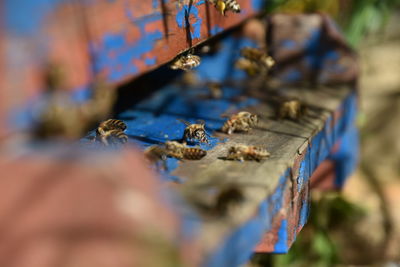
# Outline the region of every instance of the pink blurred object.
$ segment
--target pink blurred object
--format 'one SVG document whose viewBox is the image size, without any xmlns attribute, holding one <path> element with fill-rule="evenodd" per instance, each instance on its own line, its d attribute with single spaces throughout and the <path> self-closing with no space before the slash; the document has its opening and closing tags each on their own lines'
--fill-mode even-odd
<svg viewBox="0 0 400 267">
<path fill-rule="evenodd" d="M 157 178 L 147 169 L 146 165 L 138 153 L 130 149 L 115 153 L 111 151 L 102 153 L 68 149 L 34 149 L 20 153 L 3 151 L 0 155 L 0 167 L 2 171 L 0 182 L 0 267 L 41 267 L 82 266 L 86 267 L 165 266 L 165 262 L 173 263 L 172 266 L 180 266 L 181 258 L 176 239 L 180 221 L 177 215 L 166 205 L 167 201 L 160 196 L 161 186 Z"/>
</svg>

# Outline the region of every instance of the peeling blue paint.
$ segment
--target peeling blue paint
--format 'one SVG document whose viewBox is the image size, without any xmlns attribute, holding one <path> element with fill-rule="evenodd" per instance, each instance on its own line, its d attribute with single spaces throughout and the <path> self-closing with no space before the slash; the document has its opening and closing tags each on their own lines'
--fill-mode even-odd
<svg viewBox="0 0 400 267">
<path fill-rule="evenodd" d="M 285 219 L 281 221 L 281 224 L 278 233 L 278 240 L 274 247 L 274 253 L 287 253 L 289 249 L 287 242 L 288 242 L 288 234 L 287 230 L 288 224 L 286 219 Z"/>
<path fill-rule="evenodd" d="M 179 27 L 184 29 L 186 28 L 186 24 L 185 17 L 186 13 L 189 12 L 190 30 L 192 39 L 197 39 L 201 38 L 201 31 L 202 19 L 199 15 L 199 13 L 198 9 L 195 5 L 191 5 L 190 10 L 188 5 L 185 5 L 177 12 L 175 20 Z M 195 20 L 193 23 L 193 18 L 195 18 Z"/>
<path fill-rule="evenodd" d="M 212 27 L 210 31 L 212 35 L 215 35 L 223 31 L 225 29 L 217 25 L 216 25 Z"/>
<path fill-rule="evenodd" d="M 279 182 L 273 194 L 269 197 L 269 203 L 273 204 L 272 205 L 270 209 L 271 214 L 274 215 L 278 213 L 281 209 L 284 203 L 283 204 L 284 198 L 284 193 L 286 188 L 287 182 L 290 178 L 290 169 L 287 169 L 281 177 L 280 176 Z"/>
<path fill-rule="evenodd" d="M 264 222 L 270 222 L 272 218 L 268 210 L 268 202 L 264 201 L 259 207 L 257 215 L 251 220 L 247 222 L 240 227 L 223 242 L 220 246 L 205 262 L 203 266 L 212 267 L 232 267 L 239 266 L 248 261 L 253 253 L 254 246 L 261 240 L 262 235 L 267 228 L 271 227 Z"/>
<path fill-rule="evenodd" d="M 159 7 L 159 1 L 161 0 L 152 0 L 152 7 L 155 9 Z"/>
<path fill-rule="evenodd" d="M 145 58 L 145 64 L 151 66 L 151 65 L 155 65 L 156 63 L 156 57 L 153 57 L 149 58 Z"/>
<path fill-rule="evenodd" d="M 303 227 L 307 221 L 309 215 L 310 207 L 308 198 L 306 198 L 302 200 L 302 206 L 300 212 L 299 224 L 298 229 L 299 229 Z M 297 229 L 295 229 L 296 233 L 298 231 L 296 231 Z M 297 234 L 293 235 L 296 236 L 296 235 Z"/>
<path fill-rule="evenodd" d="M 145 28 L 146 24 L 162 19 L 161 13 L 154 13 L 149 16 L 139 18 L 135 18 L 128 6 L 125 11 L 126 15 L 133 24 L 139 28 L 141 35 L 140 39 L 132 43 L 127 43 L 128 35 L 126 30 L 115 33 L 110 33 L 103 36 L 103 41 L 99 44 L 91 44 L 90 46 L 95 59 L 94 62 L 94 68 L 96 72 L 100 72 L 104 70 L 108 70 L 108 79 L 111 81 L 118 81 L 127 76 L 138 72 L 138 68 L 134 65 L 133 60 L 137 60 L 142 59 L 143 54 L 153 51 L 156 41 L 162 39 L 163 35 L 158 29 L 152 32 L 145 32 Z M 148 60 L 144 59 L 146 64 L 150 63 L 151 59 Z"/>
<path fill-rule="evenodd" d="M 309 173 L 306 173 L 306 168 L 307 165 L 305 160 L 303 160 L 300 164 L 299 171 L 297 179 L 297 191 L 300 192 L 302 190 L 303 186 L 304 183 L 307 178 Z"/>
</svg>

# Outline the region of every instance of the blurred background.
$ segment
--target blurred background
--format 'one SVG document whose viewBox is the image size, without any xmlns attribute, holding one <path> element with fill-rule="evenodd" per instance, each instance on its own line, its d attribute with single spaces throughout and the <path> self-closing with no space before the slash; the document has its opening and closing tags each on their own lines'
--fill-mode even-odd
<svg viewBox="0 0 400 267">
<path fill-rule="evenodd" d="M 269 256 L 255 255 L 251 265 L 258 266 L 400 266 L 400 210 L 398 206 L 400 202 L 400 55 L 400 0 L 361 0 L 347 1 L 325 0 L 275 0 L 270 12 L 302 13 L 313 12 L 321 12 L 330 14 L 342 28 L 345 36 L 358 54 L 361 71 L 359 83 L 359 97 L 360 109 L 358 120 L 361 140 L 360 163 L 358 169 L 348 180 L 342 192 L 313 192 L 310 219 L 287 255 L 275 255 Z"/>
</svg>

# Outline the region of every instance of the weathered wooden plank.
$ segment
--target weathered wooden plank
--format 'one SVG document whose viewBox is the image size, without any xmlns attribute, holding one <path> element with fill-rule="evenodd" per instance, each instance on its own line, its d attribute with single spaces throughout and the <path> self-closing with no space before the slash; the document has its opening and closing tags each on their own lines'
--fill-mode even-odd
<svg viewBox="0 0 400 267">
<path fill-rule="evenodd" d="M 290 92 L 316 108 L 299 122 L 262 119 L 260 125 L 249 134 L 235 134 L 229 137 L 228 141 L 213 148 L 202 160 L 181 163 L 173 174 L 187 179 L 181 188 L 189 200 L 199 207 L 211 205 L 215 200 L 215 195 L 210 194 L 210 190 L 218 188 L 225 184 L 237 184 L 244 192 L 246 200 L 231 217 L 217 216 L 212 217 L 199 209 L 199 213 L 203 215 L 203 223 L 199 236 L 203 245 L 203 254 L 211 257 L 231 234 L 256 216 L 261 204 L 267 200 L 279 188 L 278 183 L 282 186 L 276 203 L 270 200 L 271 210 L 273 205 L 282 205 L 274 212 L 268 210 L 268 215 L 264 217 L 264 227 L 278 228 L 283 227 L 284 231 L 288 230 L 284 250 L 289 248 L 297 233 L 305 223 L 303 204 L 306 211 L 309 196 L 308 179 L 319 163 L 328 156 L 330 150 L 343 133 L 342 124 L 351 124 L 354 118 L 347 118 L 344 123 L 332 122 L 332 118 L 340 118 L 347 109 L 351 108 L 355 96 L 349 96 L 350 88 L 309 90 L 294 90 Z M 228 146 L 238 143 L 266 146 L 271 153 L 271 157 L 263 162 L 247 162 L 243 163 L 218 159 L 226 155 Z M 269 105 L 261 104 L 245 110 L 255 111 L 259 114 L 272 115 L 273 111 Z M 270 252 L 286 252 L 273 246 L 278 240 L 270 240 Z M 308 157 L 306 170 L 299 168 Z M 347 104 L 343 110 L 343 101 L 350 97 Z M 279 233 L 275 232 L 275 238 L 279 237 Z M 227 137 L 222 134 L 217 135 L 221 137 Z M 303 176 L 300 183 L 299 175 Z"/>
<path fill-rule="evenodd" d="M 72 90 L 83 89 L 93 78 L 92 69 L 96 74 L 104 73 L 111 83 L 122 83 L 171 60 L 179 53 L 237 24 L 261 10 L 263 0 L 241 1 L 242 12 L 238 14 L 229 12 L 226 16 L 219 14 L 211 4 L 204 0 L 194 1 L 191 6 L 187 0 L 182 7 L 178 7 L 178 1 L 163 0 L 143 1 L 139 0 L 117 1 L 99 0 L 95 1 L 77 0 L 68 0 L 38 1 L 33 4 L 19 0 L 7 0 L 4 4 L 6 13 L 5 20 L 5 28 L 2 38 L 6 45 L 7 86 L 11 92 L 17 92 L 29 99 L 38 94 L 43 89 L 43 67 L 50 62 L 60 64 L 66 71 L 66 88 Z M 190 25 L 186 25 L 185 18 L 187 12 Z M 186 35 L 189 28 L 191 39 Z"/>
<path fill-rule="evenodd" d="M 219 13 L 213 5 L 207 0 L 181 1 L 173 1 L 159 0 L 149 1 L 131 0 L 122 2 L 121 1 L 84 1 L 84 7 L 91 38 L 91 51 L 94 57 L 96 71 L 105 72 L 111 81 L 120 83 L 171 60 L 179 53 L 237 24 L 260 11 L 263 1 L 259 0 L 247 1 L 237 1 L 241 6 L 242 12 L 238 14 L 227 12 L 225 16 Z"/>
</svg>

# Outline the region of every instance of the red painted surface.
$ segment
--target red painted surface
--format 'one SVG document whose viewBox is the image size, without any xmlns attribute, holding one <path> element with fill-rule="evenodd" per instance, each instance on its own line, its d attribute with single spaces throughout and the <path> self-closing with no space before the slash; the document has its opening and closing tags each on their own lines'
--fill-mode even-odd
<svg viewBox="0 0 400 267">
<path fill-rule="evenodd" d="M 194 262 L 194 258 L 184 254 L 187 249 L 194 251 L 193 242 L 186 243 L 179 240 L 180 218 L 165 204 L 166 200 L 160 196 L 161 187 L 159 181 L 147 168 L 142 156 L 136 150 L 126 149 L 117 154 L 96 152 L 92 157 L 79 149 L 43 150 L 20 153 L 28 149 L 21 147 L 18 153 L 0 153 L 0 165 L 2 172 L 0 183 L 0 237 L 0 266 L 17 267 L 94 266 L 114 267 L 119 266 L 162 266 L 162 262 L 176 262 L 177 266 L 197 266 Z M 177 248 L 180 243 L 183 249 Z"/>
<path fill-rule="evenodd" d="M 1 34 L 1 44 L 3 53 L 8 56 L 3 63 L 5 70 L 1 82 L 1 99 L 7 99 L 0 107 L 1 124 L 9 117 L 12 110 L 23 108 L 27 102 L 40 94 L 45 86 L 43 76 L 45 67 L 49 62 L 61 65 L 65 70 L 65 88 L 69 90 L 81 89 L 87 86 L 93 78 L 92 70 L 96 60 L 93 56 L 91 48 L 101 45 L 106 36 L 123 33 L 125 44 L 123 48 L 112 52 L 109 56 L 121 61 L 125 61 L 123 51 L 129 49 L 149 33 L 157 30 L 162 32 L 162 36 L 154 43 L 154 47 L 151 51 L 141 54 L 139 58 L 129 61 L 127 66 L 117 65 L 114 69 L 122 69 L 131 66 L 137 67 L 137 72 L 124 75 L 114 80 L 113 84 L 118 85 L 155 68 L 171 60 L 179 53 L 189 48 L 191 42 L 187 38 L 186 29 L 178 27 L 175 14 L 180 10 L 177 6 L 177 1 L 159 1 L 158 7 L 153 8 L 153 1 L 147 0 L 137 0 L 115 1 L 99 0 L 95 1 L 78 0 L 74 1 L 61 1 L 57 6 L 49 8 L 50 12 L 44 16 L 34 34 L 24 35 L 18 34 L 6 29 Z M 204 41 L 213 35 L 211 31 L 216 26 L 225 30 L 255 14 L 250 1 L 240 1 L 243 12 L 239 14 L 228 12 L 226 16 L 219 14 L 214 7 L 206 1 L 193 1 L 199 13 L 198 17 L 202 20 L 200 29 L 201 37 L 192 39 L 193 45 Z M 159 19 L 145 23 L 145 35 L 140 32 L 139 22 L 152 16 L 158 16 Z M 110 73 L 112 67 L 106 63 L 98 74 Z M 192 24 L 198 21 L 192 14 L 189 19 Z M 154 58 L 155 62 L 144 61 L 150 58 Z"/>
<path fill-rule="evenodd" d="M 257 253 L 269 253 L 275 251 L 274 247 L 278 240 L 278 232 L 281 226 L 282 220 L 287 220 L 287 231 L 288 235 L 287 244 L 289 248 L 295 240 L 296 235 L 300 232 L 303 226 L 300 223 L 300 212 L 304 202 L 309 200 L 310 194 L 310 190 L 329 191 L 338 189 L 335 185 L 335 166 L 333 161 L 329 160 L 324 160 L 318 167 L 312 175 L 308 184 L 304 185 L 303 189 L 299 192 L 297 192 L 297 184 L 293 179 L 291 183 L 288 180 L 285 190 L 284 205 L 278 215 L 274 217 L 272 224 L 271 230 L 265 233 L 261 241 L 254 250 Z M 293 170 L 298 170 L 299 166 L 295 164 Z M 296 177 L 296 172 L 292 172 L 292 177 Z"/>
</svg>

